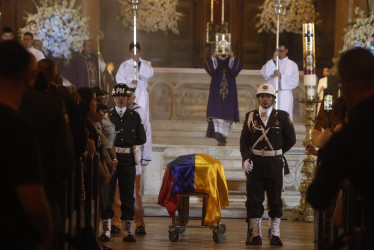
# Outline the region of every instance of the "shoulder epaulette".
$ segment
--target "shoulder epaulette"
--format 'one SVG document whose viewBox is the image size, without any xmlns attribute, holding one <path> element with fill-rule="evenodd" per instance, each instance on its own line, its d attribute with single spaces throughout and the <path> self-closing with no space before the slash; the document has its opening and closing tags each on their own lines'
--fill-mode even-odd
<svg viewBox="0 0 374 250">
<path fill-rule="evenodd" d="M 247 124 L 249 130 L 250 129 L 250 125 L 253 119 L 254 114 L 255 110 L 253 110 L 249 112 Z"/>
</svg>

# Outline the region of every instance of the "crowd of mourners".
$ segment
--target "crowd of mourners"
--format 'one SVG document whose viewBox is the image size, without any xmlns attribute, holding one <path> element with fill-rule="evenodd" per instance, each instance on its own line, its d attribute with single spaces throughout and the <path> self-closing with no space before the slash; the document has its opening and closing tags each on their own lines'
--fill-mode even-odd
<svg viewBox="0 0 374 250">
<path fill-rule="evenodd" d="M 2 116 L 1 129 L 1 158 L 5 178 L 1 185 L 1 194 L 8 205 L 1 207 L 2 241 L 11 243 L 10 249 L 65 249 L 70 246 L 76 249 L 109 249 L 102 244 L 110 239 L 112 234 L 123 233 L 123 241 L 135 242 L 136 238 L 132 232 L 132 224 L 135 215 L 135 234 L 146 234 L 143 218 L 144 212 L 141 201 L 140 188 L 141 167 L 149 164 L 150 158 L 146 158 L 144 145 L 150 136 L 150 123 L 146 110 L 135 103 L 136 86 L 132 88 L 124 83 L 114 84 L 109 93 L 99 86 L 78 88 L 73 85 L 65 86 L 54 61 L 46 58 L 37 58 L 25 45 L 14 40 L 12 36 L 4 36 L 13 31 L 5 27 L 0 42 L 0 114 Z M 110 98 L 115 105 L 112 109 L 107 108 Z M 103 230 L 98 230 L 101 223 Z"/>
<path fill-rule="evenodd" d="M 317 164 L 313 179 L 307 191 L 307 200 L 315 210 L 315 222 L 318 229 L 315 237 L 318 249 L 374 249 L 374 201 L 372 180 L 374 176 L 371 160 L 374 153 L 373 107 L 374 101 L 374 57 L 370 50 L 362 48 L 354 48 L 342 54 L 338 66 L 339 83 L 342 87 L 338 90 L 332 88 L 324 90 L 325 96 L 332 95 L 333 99 L 332 109 L 329 108 L 328 99 L 324 98 L 318 111 L 312 135 L 312 144 L 307 145 L 306 149 L 312 154 L 317 156 Z"/>
</svg>

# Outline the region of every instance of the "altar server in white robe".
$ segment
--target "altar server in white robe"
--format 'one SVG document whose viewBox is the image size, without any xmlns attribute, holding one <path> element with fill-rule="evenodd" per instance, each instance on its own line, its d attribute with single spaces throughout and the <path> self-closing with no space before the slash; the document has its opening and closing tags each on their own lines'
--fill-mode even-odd
<svg viewBox="0 0 374 250">
<path fill-rule="evenodd" d="M 149 119 L 149 98 L 147 89 L 148 87 L 148 80 L 153 76 L 154 72 L 150 61 L 147 61 L 140 58 L 141 52 L 141 48 L 139 43 L 136 43 L 136 55 L 134 55 L 134 43 L 131 43 L 129 47 L 131 59 L 125 61 L 120 65 L 116 75 L 116 79 L 117 83 L 124 83 L 131 88 L 137 87 L 135 94 L 138 105 L 142 107 L 146 110 L 148 121 Z M 134 59 L 138 63 L 137 82 L 134 78 Z"/>
<path fill-rule="evenodd" d="M 271 84 L 275 87 L 275 79 L 277 75 L 279 78 L 279 89 L 278 96 L 277 100 L 279 109 L 285 111 L 289 113 L 291 119 L 293 120 L 293 97 L 292 90 L 298 86 L 299 82 L 299 73 L 297 64 L 291 60 L 287 57 L 288 49 L 286 45 L 282 44 L 279 47 L 278 51 L 275 51 L 272 59 L 271 59 L 262 67 L 261 72 L 265 80 Z M 276 59 L 277 53 L 279 58 L 279 71 L 276 70 Z"/>
</svg>

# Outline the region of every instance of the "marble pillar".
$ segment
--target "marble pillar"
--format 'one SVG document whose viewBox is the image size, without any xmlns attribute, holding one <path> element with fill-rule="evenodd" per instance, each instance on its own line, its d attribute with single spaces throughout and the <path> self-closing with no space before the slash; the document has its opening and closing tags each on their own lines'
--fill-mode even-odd
<svg viewBox="0 0 374 250">
<path fill-rule="evenodd" d="M 92 40 L 93 41 L 95 50 L 97 49 L 97 37 L 98 33 L 101 29 L 100 25 L 101 9 L 101 1 L 99 0 L 81 0 L 82 11 L 82 15 L 86 17 L 89 17 L 88 24 L 89 33 Z"/>
</svg>

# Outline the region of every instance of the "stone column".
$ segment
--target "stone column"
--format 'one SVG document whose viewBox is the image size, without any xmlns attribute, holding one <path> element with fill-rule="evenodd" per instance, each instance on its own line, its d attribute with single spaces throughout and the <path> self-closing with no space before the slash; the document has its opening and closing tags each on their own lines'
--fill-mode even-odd
<svg viewBox="0 0 374 250">
<path fill-rule="evenodd" d="M 90 35 L 94 44 L 95 51 L 97 48 L 97 35 L 100 30 L 100 19 L 101 15 L 100 11 L 101 7 L 100 0 L 81 0 L 82 11 L 82 15 L 86 17 L 89 17 L 88 23 L 88 27 Z"/>
<path fill-rule="evenodd" d="M 334 54 L 337 58 L 339 55 L 339 51 L 343 49 L 344 41 L 344 36 L 345 32 L 344 29 L 347 28 L 348 21 L 351 16 L 352 18 L 353 10 L 353 0 L 336 0 L 335 21 L 335 29 Z"/>
</svg>

